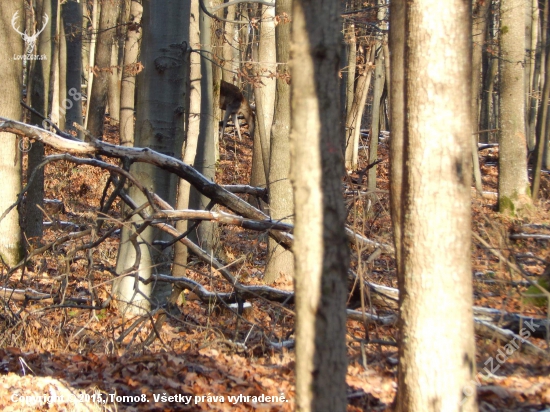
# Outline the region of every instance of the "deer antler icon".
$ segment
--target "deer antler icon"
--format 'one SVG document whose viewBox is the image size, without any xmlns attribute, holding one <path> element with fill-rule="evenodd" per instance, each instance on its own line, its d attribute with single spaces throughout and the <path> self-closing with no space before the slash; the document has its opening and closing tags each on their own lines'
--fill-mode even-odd
<svg viewBox="0 0 550 412">
<path fill-rule="evenodd" d="M 37 32 L 32 35 L 28 35 L 26 29 L 25 32 L 21 32 L 16 24 L 19 17 L 18 14 L 18 10 L 13 16 L 11 23 L 12 23 L 12 26 L 17 33 L 21 35 L 22 39 L 26 42 L 26 56 L 30 56 L 34 50 L 36 45 L 36 41 L 39 35 L 43 32 L 47 25 L 49 18 L 47 14 L 44 14 L 43 21 L 43 27 Z"/>
</svg>

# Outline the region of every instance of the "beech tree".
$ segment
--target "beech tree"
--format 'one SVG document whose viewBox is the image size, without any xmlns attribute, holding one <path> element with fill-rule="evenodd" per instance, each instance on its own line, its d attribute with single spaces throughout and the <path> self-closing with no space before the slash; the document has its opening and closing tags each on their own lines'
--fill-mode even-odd
<svg viewBox="0 0 550 412">
<path fill-rule="evenodd" d="M 0 176 L 3 190 L 0 199 L 0 214 L 3 218 L 0 222 L 0 258 L 9 265 L 17 263 L 23 256 L 22 236 L 19 224 L 19 214 L 18 209 L 12 209 L 6 216 L 2 215 L 16 200 L 21 188 L 21 152 L 15 135 L 7 133 L 0 133 L 0 137 L 3 146 L 0 152 Z M 2 93 L 0 93 L 0 116 L 17 120 L 21 120 L 22 112 L 19 102 L 22 94 L 22 76 L 23 72 L 22 57 L 24 49 L 22 36 L 12 27 L 12 19 L 18 12 L 20 29 L 24 23 L 24 17 L 23 0 L 0 2 L 0 39 L 2 39 L 2 47 L 0 47 L 0 71 L 4 80 Z"/>
<path fill-rule="evenodd" d="M 463 391 L 474 376 L 475 361 L 472 303 L 470 208 L 471 174 L 471 48 L 471 1 L 455 0 L 444 2 L 433 0 L 407 1 L 392 1 L 391 22 L 393 56 L 392 67 L 392 153 L 403 155 L 392 159 L 392 217 L 396 249 L 399 290 L 400 328 L 397 411 L 478 411 L 475 396 L 464 396 Z"/>
<path fill-rule="evenodd" d="M 139 147 L 149 147 L 159 152 L 176 157 L 180 155 L 183 136 L 183 113 L 182 100 L 184 83 L 183 78 L 184 53 L 179 44 L 188 37 L 185 21 L 189 21 L 189 8 L 167 1 L 143 1 L 143 24 L 142 59 L 156 64 L 147 64 L 138 76 L 138 106 L 135 131 L 135 145 Z M 144 279 L 148 279 L 158 266 L 166 268 L 166 255 L 153 246 L 153 241 L 160 238 L 160 233 L 148 225 L 141 225 L 141 218 L 133 215 L 132 224 L 124 226 L 117 262 L 117 274 L 123 275 L 114 282 L 113 290 L 122 302 L 122 308 L 128 308 L 130 312 L 148 308 L 152 301 L 148 299 L 151 292 L 151 285 L 135 284 L 135 277 L 126 274 L 136 271 Z M 174 176 L 151 165 L 137 164 L 132 166 L 131 170 L 146 187 L 171 204 L 175 202 L 177 181 Z M 140 190 L 131 186 L 128 193 L 139 205 L 148 201 Z M 156 302 L 164 300 L 170 292 L 165 288 L 158 288 L 159 295 L 155 297 Z"/>
<path fill-rule="evenodd" d="M 500 34 L 501 56 L 500 62 L 501 84 L 499 104 L 500 118 L 499 145 L 499 211 L 505 213 L 516 214 L 518 210 L 531 203 L 530 191 L 527 170 L 527 144 L 525 132 L 525 121 L 524 70 L 523 66 L 525 59 L 525 25 L 524 18 L 518 18 L 518 14 L 523 17 L 525 9 L 523 0 L 502 0 L 500 14 Z"/>
<path fill-rule="evenodd" d="M 349 254 L 345 231 L 345 213 L 341 185 L 341 177 L 344 171 L 341 149 L 342 133 L 340 118 L 338 72 L 340 56 L 340 2 L 333 0 L 294 0 L 292 10 L 292 46 L 291 65 L 292 85 L 291 148 L 292 158 L 291 177 L 295 199 L 295 242 L 293 247 L 295 259 L 296 331 L 296 408 L 300 411 L 344 412 L 347 404 L 345 379 L 347 368 L 346 343 L 346 283 Z"/>
</svg>

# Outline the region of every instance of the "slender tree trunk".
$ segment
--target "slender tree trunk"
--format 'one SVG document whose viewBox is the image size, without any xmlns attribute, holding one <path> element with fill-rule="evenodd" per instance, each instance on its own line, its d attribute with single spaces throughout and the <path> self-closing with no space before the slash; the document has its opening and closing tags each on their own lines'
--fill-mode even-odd
<svg viewBox="0 0 550 412">
<path fill-rule="evenodd" d="M 482 193 L 482 184 L 479 160 L 478 144 L 479 136 L 478 132 L 479 128 L 481 95 L 481 75 L 483 50 L 485 46 L 485 39 L 487 31 L 487 25 L 488 13 L 491 2 L 483 0 L 474 0 L 472 32 L 473 38 L 472 63 L 472 100 L 471 104 L 472 116 L 472 135 L 471 139 L 472 143 L 471 147 L 473 163 L 473 170 L 475 186 L 478 192 Z"/>
<path fill-rule="evenodd" d="M 392 220 L 402 225 L 398 256 L 398 277 L 400 293 L 400 333 L 397 411 L 447 412 L 452 411 L 478 411 L 475 396 L 463 397 L 463 391 L 474 377 L 475 361 L 470 250 L 471 118 L 471 31 L 470 22 L 471 2 L 459 0 L 443 2 L 435 0 L 420 0 L 413 2 L 393 1 L 390 27 L 405 30 L 393 39 L 407 42 L 398 45 L 397 53 L 404 49 L 404 88 L 392 95 L 394 128 L 398 121 L 402 126 L 404 149 L 401 213 Z M 399 82 L 401 58 L 393 63 L 393 81 Z M 404 99 L 403 107 L 406 118 L 396 112 L 399 98 Z M 435 15 L 439 16 L 436 25 L 426 24 Z M 406 19 L 403 26 L 400 17 L 404 8 Z M 438 335 L 433 334 L 433 324 L 438 324 Z M 444 369 L 445 379 L 439 374 Z"/>
<path fill-rule="evenodd" d="M 11 21 L 17 11 L 19 15 L 19 27 L 22 28 L 24 20 L 24 14 L 23 1 L 0 1 L 0 36 L 3 40 L 3 45 L 0 49 L 0 70 L 3 80 L 2 93 L 0 93 L 0 116 L 19 121 L 23 120 L 20 102 L 22 95 L 22 76 L 23 70 L 22 59 L 15 59 L 14 55 L 21 56 L 24 52 L 22 37 L 12 28 Z M 2 144 L 2 150 L 0 150 L 0 177 L 2 181 L 2 196 L 0 196 L 0 217 L 17 199 L 18 195 L 21 191 L 21 153 L 16 136 L 9 133 L 0 133 L 0 140 Z M 20 226 L 19 208 L 13 208 L 0 222 L 0 259 L 8 265 L 15 265 L 23 256 L 24 251 Z"/>
<path fill-rule="evenodd" d="M 361 122 L 367 98 L 372 75 L 372 69 L 374 60 L 375 50 L 374 46 L 369 48 L 366 53 L 366 64 L 362 67 L 357 81 L 352 108 L 347 114 L 346 125 L 346 139 L 345 164 L 347 169 L 356 169 L 358 161 L 358 149 L 360 138 L 360 132 Z"/>
<path fill-rule="evenodd" d="M 211 41 L 211 18 L 201 11 L 199 15 L 199 23 L 201 50 L 203 51 L 201 62 L 201 87 L 200 132 L 194 166 L 197 170 L 213 181 L 215 177 L 215 168 L 217 155 L 216 136 L 218 128 L 214 115 L 213 86 L 213 80 L 212 63 L 203 56 L 209 56 Z M 202 248 L 212 253 L 217 242 L 216 227 L 214 223 L 205 221 L 200 224 L 195 236 Z M 190 204 L 192 209 L 204 210 L 209 203 L 210 199 L 198 193 L 196 190 L 192 189 Z"/>
<path fill-rule="evenodd" d="M 109 0 L 104 2 L 101 7 L 99 23 L 99 33 L 97 37 L 97 43 L 94 67 L 94 83 L 89 102 L 90 109 L 89 110 L 88 129 L 93 137 L 102 139 L 103 135 L 104 121 L 106 110 L 109 79 L 111 68 L 111 57 L 115 41 L 116 29 L 116 25 L 119 14 L 119 2 Z"/>
<path fill-rule="evenodd" d="M 31 106 L 37 111 L 47 117 L 50 111 L 49 102 L 49 92 L 52 57 L 52 45 L 55 35 L 55 16 L 53 12 L 52 3 L 58 0 L 38 0 L 36 4 L 36 14 L 37 23 L 40 28 L 45 14 L 49 17 L 48 24 L 37 40 L 37 47 L 36 54 L 45 55 L 46 59 L 32 61 L 31 65 L 28 92 L 28 99 Z M 43 218 L 41 209 L 44 197 L 44 169 L 37 169 L 34 179 L 31 183 L 28 190 L 25 203 L 25 238 L 28 243 L 34 240 L 37 245 L 41 243 L 43 232 Z M 35 141 L 28 153 L 27 181 L 44 158 L 44 146 L 42 142 Z M 33 113 L 30 120 L 31 124 L 42 125 L 42 118 Z"/>
<path fill-rule="evenodd" d="M 61 7 L 59 4 L 59 0 L 52 0 L 56 10 L 52 12 L 52 20 L 55 15 L 55 37 L 53 40 L 53 58 L 50 77 L 49 94 L 50 120 L 63 130 L 64 128 L 64 118 L 62 126 L 60 115 L 60 103 L 61 81 L 63 76 L 63 85 L 64 83 L 65 76 L 61 74 L 66 72 L 61 70 L 61 56 L 65 56 L 66 52 L 64 48 L 65 43 L 63 25 L 61 17 Z"/>
<path fill-rule="evenodd" d="M 535 163 L 534 161 L 533 172 L 532 195 L 534 201 L 537 200 L 540 184 L 545 144 L 548 140 L 548 131 L 547 127 L 548 121 L 548 104 L 550 97 L 550 45 L 546 44 L 546 52 L 545 54 L 546 60 L 545 64 L 546 68 L 543 83 L 542 103 L 538 115 L 536 134 Z M 545 14 L 543 30 L 547 31 L 548 29 L 547 25 L 549 20 L 550 7 L 548 1 L 545 4 Z"/>
<path fill-rule="evenodd" d="M 404 138 L 404 127 L 405 123 L 404 104 L 405 100 L 404 91 L 405 79 L 404 58 L 406 40 L 405 23 L 405 1 L 392 1 L 390 6 L 391 28 L 389 35 L 390 47 L 392 51 L 390 63 L 391 67 L 390 93 L 391 127 L 390 152 L 390 201 L 393 235 L 395 245 L 397 266 L 398 273 L 400 273 L 402 265 L 402 223 L 401 204 L 403 197 Z"/>
<path fill-rule="evenodd" d="M 286 222 L 290 222 L 294 211 L 292 188 L 289 178 L 290 166 L 290 148 L 289 144 L 290 122 L 290 86 L 287 82 L 284 75 L 288 72 L 287 64 L 289 56 L 290 32 L 290 23 L 281 22 L 276 26 L 278 74 L 283 76 L 278 77 L 276 83 L 276 95 L 275 112 L 271 132 L 269 177 L 268 182 L 270 215 L 273 220 Z M 294 272 L 294 260 L 291 252 L 283 248 L 270 238 L 268 245 L 268 259 L 264 279 L 267 284 L 274 282 L 282 274 L 292 277 Z M 276 4 L 275 14 L 280 16 L 284 13 L 291 15 L 291 0 L 279 0 Z"/>
<path fill-rule="evenodd" d="M 126 36 L 124 56 L 123 71 L 121 86 L 120 129 L 120 137 L 121 145 L 134 147 L 134 118 L 136 77 L 137 73 L 140 69 L 138 62 L 139 52 L 142 34 L 141 23 L 143 12 L 143 8 L 141 4 L 138 0 L 125 0 L 129 3 L 128 27 Z"/>
<path fill-rule="evenodd" d="M 224 60 L 223 80 L 233 85 L 237 71 L 233 59 L 233 49 L 239 46 L 233 42 L 236 30 L 235 24 L 226 22 L 224 28 L 223 60 Z M 226 19 L 232 21 L 236 19 L 235 15 L 236 9 L 236 5 L 227 7 Z"/>
<path fill-rule="evenodd" d="M 82 23 L 82 4 L 74 0 L 68 0 L 62 7 L 63 20 L 66 43 L 66 84 L 65 94 L 60 94 L 60 102 L 61 108 L 65 110 L 65 115 L 66 121 L 65 126 L 68 131 L 70 131 L 80 138 L 83 134 L 72 124 L 82 125 L 82 104 L 81 93 L 82 71 L 82 61 L 81 57 L 82 49 L 82 35 L 81 31 Z"/>
<path fill-rule="evenodd" d="M 372 115 L 369 142 L 369 156 L 368 160 L 370 165 L 377 160 L 378 154 L 378 144 L 380 128 L 380 120 L 381 106 L 383 102 L 381 98 L 383 93 L 385 80 L 384 59 L 382 48 L 380 47 L 376 61 L 376 66 L 374 76 L 374 87 L 373 94 Z M 376 166 L 375 166 L 368 170 L 368 192 L 375 192 L 376 188 Z M 382 6 L 379 10 L 383 10 Z"/>
<path fill-rule="evenodd" d="M 525 107 L 526 133 L 529 151 L 534 150 L 536 142 L 536 132 L 535 127 L 536 107 L 531 107 L 532 95 L 535 94 L 535 89 L 531 87 L 534 85 L 536 54 L 538 35 L 538 17 L 539 13 L 538 4 L 538 0 L 530 0 L 525 3 L 526 7 L 525 24 L 525 37 L 526 41 L 525 48 L 526 50 L 525 75 L 524 79 L 525 83 Z"/>
<path fill-rule="evenodd" d="M 199 54 L 195 53 L 190 53 L 188 58 L 190 62 L 189 69 L 189 80 L 187 88 L 189 97 L 188 106 L 188 125 L 183 153 L 183 161 L 190 165 L 194 165 L 195 161 L 200 133 L 201 117 L 201 58 Z M 191 0 L 189 42 L 191 49 L 196 49 L 200 48 L 199 13 L 199 0 Z M 180 242 L 176 242 L 175 247 L 174 260 L 172 268 L 172 275 L 176 277 L 181 277 L 186 275 L 186 269 L 188 253 L 187 248 Z M 187 181 L 180 179 L 178 183 L 178 193 L 176 205 L 176 209 L 188 209 L 190 201 L 191 185 Z M 188 228 L 188 222 L 181 220 L 176 223 L 176 229 L 183 234 Z M 180 290 L 175 289 L 175 293 L 179 296 Z"/>
<path fill-rule="evenodd" d="M 276 73 L 277 67 L 276 63 L 275 8 L 263 6 L 261 9 L 261 20 L 259 44 L 259 74 L 266 76 L 272 73 Z M 261 110 L 263 114 L 263 133 L 268 136 L 271 130 L 274 114 L 276 90 L 276 79 L 263 76 L 262 82 L 265 86 L 254 90 L 255 94 L 256 106 L 261 105 Z M 252 168 L 250 184 L 256 187 L 265 187 L 267 182 L 265 170 L 268 169 L 269 159 L 263 159 L 262 152 L 269 153 L 269 141 L 268 137 L 264 140 L 268 142 L 268 146 L 262 151 L 260 119 L 257 119 L 258 126 L 255 130 L 253 151 Z"/>
<path fill-rule="evenodd" d="M 90 97 L 92 92 L 93 82 L 94 77 L 92 70 L 94 65 L 95 59 L 95 54 L 97 39 L 99 9 L 98 0 L 93 0 L 92 9 L 91 33 L 90 40 L 90 45 L 88 62 L 90 67 L 85 67 L 84 70 L 88 73 L 87 92 L 88 101 L 86 107 L 86 113 L 84 127 L 88 128 L 89 113 L 90 107 Z"/>
<path fill-rule="evenodd" d="M 524 20 L 517 17 L 518 10 L 524 11 L 524 2 L 520 0 L 501 0 L 501 28 L 500 32 L 501 42 L 501 85 L 499 105 L 500 130 L 499 135 L 499 212 L 515 214 L 522 208 L 531 203 L 527 170 L 527 144 L 525 134 L 525 116 L 524 107 L 525 101 L 523 76 L 524 72 L 523 66 L 525 51 L 525 39 Z"/>
<path fill-rule="evenodd" d="M 348 37 L 349 35 L 348 46 L 349 51 L 348 54 L 348 68 L 346 94 L 346 112 L 348 115 L 352 108 L 355 92 L 355 83 L 357 60 L 357 44 L 355 32 L 355 24 L 351 23 L 348 27 Z"/>
<path fill-rule="evenodd" d="M 292 11 L 292 131 L 291 135 L 292 155 L 292 182 L 295 195 L 295 241 L 293 246 L 296 265 L 295 287 L 296 303 L 296 411 L 345 412 L 347 403 L 345 377 L 347 372 L 345 307 L 347 292 L 346 283 L 349 255 L 344 229 L 345 213 L 340 179 L 344 171 L 341 149 L 342 129 L 340 118 L 338 76 L 340 45 L 340 2 L 333 0 L 294 0 Z"/>
</svg>

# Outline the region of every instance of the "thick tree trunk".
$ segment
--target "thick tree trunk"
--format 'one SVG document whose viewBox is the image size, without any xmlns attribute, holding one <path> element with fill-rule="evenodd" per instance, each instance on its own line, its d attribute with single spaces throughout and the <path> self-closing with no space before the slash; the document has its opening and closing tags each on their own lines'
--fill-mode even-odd
<svg viewBox="0 0 550 412">
<path fill-rule="evenodd" d="M 345 212 L 340 181 L 344 170 L 340 148 L 343 131 L 340 120 L 338 76 L 340 45 L 340 2 L 333 0 L 294 0 L 292 19 L 292 131 L 291 135 L 292 155 L 292 181 L 295 197 L 295 241 L 294 245 L 296 268 L 295 284 L 296 302 L 296 411 L 345 412 L 347 403 L 345 378 L 347 369 L 346 343 L 346 283 L 349 253 L 344 230 Z"/>
<path fill-rule="evenodd" d="M 426 0 L 412 1 L 393 1 L 390 28 L 397 28 L 400 34 L 393 36 L 392 47 L 398 39 L 397 50 L 399 56 L 393 63 L 393 85 L 398 88 L 401 80 L 401 50 L 404 50 L 404 88 L 392 94 L 394 130 L 403 131 L 404 156 L 402 188 L 392 187 L 392 211 L 397 205 L 395 195 L 401 192 L 399 216 L 393 216 L 394 223 L 401 224 L 400 239 L 396 239 L 400 296 L 400 333 L 397 411 L 445 412 L 450 411 L 476 411 L 475 390 L 472 397 L 462 395 L 474 377 L 475 361 L 470 252 L 471 128 L 471 51 L 470 2 Z M 400 109 L 398 99 L 404 99 L 402 108 L 407 117 L 396 112 Z M 439 16 L 436 25 L 426 24 L 435 15 Z M 440 325 L 437 337 L 433 333 L 433 324 Z M 400 143 L 391 143 L 397 151 Z M 407 20 L 402 21 L 403 9 Z M 444 369 L 445 379 L 440 377 Z"/>
<path fill-rule="evenodd" d="M 11 21 L 16 12 L 20 13 L 19 28 L 23 25 L 22 20 L 24 15 L 23 1 L 6 1 L 0 2 L 0 36 L 3 40 L 3 45 L 0 49 L 0 70 L 3 80 L 2 93 L 0 93 L 0 116 L 21 121 L 22 113 L 19 102 L 22 96 L 22 76 L 23 70 L 22 59 L 15 59 L 13 55 L 22 56 L 24 52 L 22 37 L 12 28 Z M 2 142 L 2 150 L 0 150 L 0 177 L 2 181 L 2 196 L 0 196 L 0 216 L 16 201 L 21 189 L 21 152 L 18 145 L 18 140 L 15 135 L 8 133 L 0 133 L 0 138 Z M 14 208 L 0 222 L 0 258 L 9 265 L 15 265 L 23 256 L 23 248 L 18 209 Z"/>
</svg>

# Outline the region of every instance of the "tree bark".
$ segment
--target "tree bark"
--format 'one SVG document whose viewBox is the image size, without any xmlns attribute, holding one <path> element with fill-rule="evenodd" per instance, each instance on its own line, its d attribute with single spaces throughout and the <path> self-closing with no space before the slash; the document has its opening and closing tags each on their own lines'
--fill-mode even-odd
<svg viewBox="0 0 550 412">
<path fill-rule="evenodd" d="M 24 52 L 23 39 L 12 27 L 11 20 L 17 11 L 19 15 L 19 27 L 23 26 L 24 6 L 22 0 L 0 2 L 0 31 L 3 45 L 0 49 L 0 71 L 4 80 L 2 90 L 0 94 L 0 115 L 21 121 L 22 113 L 20 103 L 22 92 L 22 79 L 23 67 L 21 58 L 17 59 L 13 55 L 22 56 Z M 0 177 L 2 181 L 2 196 L 0 196 L 0 215 L 17 200 L 18 195 L 21 190 L 21 152 L 18 145 L 19 141 L 14 134 L 7 133 L 0 133 L 0 137 L 3 146 L 0 152 Z M 15 265 L 23 256 L 23 248 L 18 209 L 14 209 L 0 221 L 0 257 L 7 265 Z"/>
<path fill-rule="evenodd" d="M 347 403 L 345 379 L 347 368 L 346 343 L 346 283 L 349 255 L 344 231 L 345 211 L 340 180 L 344 172 L 341 150 L 342 133 L 340 118 L 338 76 L 340 48 L 340 2 L 333 0 L 294 0 L 292 11 L 292 130 L 291 134 L 292 156 L 292 181 L 295 197 L 295 242 L 294 246 L 296 270 L 295 282 L 296 304 L 296 411 L 344 412 Z"/>
<path fill-rule="evenodd" d="M 189 97 L 188 106 L 188 124 L 184 149 L 182 154 L 184 162 L 193 166 L 195 161 L 200 133 L 201 115 L 201 56 L 197 53 L 189 53 L 189 81 L 187 87 Z M 192 49 L 196 49 L 200 48 L 199 16 L 200 16 L 198 0 L 191 0 L 190 7 L 190 18 L 189 43 Z M 172 270 L 172 275 L 176 277 L 181 277 L 186 276 L 186 270 L 188 251 L 186 246 L 179 242 L 175 246 L 174 259 Z M 191 190 L 191 185 L 186 180 L 180 179 L 178 185 L 178 191 L 176 209 L 185 209 L 189 206 Z M 188 228 L 188 221 L 177 221 L 176 228 L 179 232 L 184 233 Z"/>
<path fill-rule="evenodd" d="M 138 0 L 126 0 L 130 3 L 129 7 L 128 26 L 125 44 L 123 71 L 121 86 L 120 129 L 120 137 L 121 145 L 134 147 L 134 117 L 135 99 L 136 77 L 139 70 L 138 59 L 142 34 L 141 23 L 143 12 L 143 8 L 141 4 Z"/>
<path fill-rule="evenodd" d="M 48 116 L 50 110 L 49 103 L 49 95 L 52 56 L 52 45 L 55 35 L 55 16 L 53 12 L 53 0 L 37 0 L 35 14 L 39 28 L 45 14 L 49 19 L 46 29 L 38 36 L 36 54 L 46 56 L 46 60 L 36 60 L 31 62 L 30 74 L 28 89 L 28 97 L 30 106 L 43 115 Z M 43 218 L 41 208 L 43 204 L 44 194 L 44 172 L 42 168 L 35 171 L 35 177 L 28 190 L 25 202 L 25 238 L 27 242 L 34 240 L 35 244 L 40 244 L 43 233 Z M 44 156 L 44 144 L 36 141 L 29 150 L 28 155 L 27 180 L 42 161 Z M 42 117 L 31 113 L 30 124 L 42 124 Z"/>
<path fill-rule="evenodd" d="M 290 87 L 285 76 L 288 72 L 287 64 L 289 57 L 290 33 L 290 23 L 282 21 L 276 26 L 276 41 L 278 69 L 278 74 L 283 77 L 278 77 L 276 83 L 276 93 L 275 112 L 271 131 L 270 154 L 270 163 L 268 180 L 270 216 L 274 221 L 291 222 L 294 209 L 292 187 L 289 179 L 290 165 L 290 147 L 289 143 L 290 125 Z M 292 277 L 294 272 L 294 261 L 291 252 L 285 250 L 270 238 L 268 246 L 268 258 L 264 277 L 264 281 L 269 284 L 278 279 L 282 274 Z M 284 13 L 291 15 L 291 0 L 279 0 L 276 4 L 275 14 L 280 16 Z"/>
<path fill-rule="evenodd" d="M 99 33 L 97 37 L 97 41 L 94 68 L 94 78 L 92 90 L 89 103 L 90 107 L 89 112 L 89 118 L 87 123 L 88 129 L 93 137 L 103 139 L 104 119 L 107 106 L 107 99 L 110 71 L 113 70 L 111 66 L 111 57 L 115 41 L 116 29 L 116 25 L 119 14 L 119 2 L 109 0 L 102 3 L 99 21 Z"/>
<path fill-rule="evenodd" d="M 184 83 L 183 78 L 184 53 L 180 45 L 183 39 L 188 39 L 188 25 L 182 23 L 189 21 L 189 9 L 167 0 L 145 0 L 143 4 L 143 24 L 142 57 L 144 61 L 154 62 L 144 66 L 144 70 L 138 76 L 138 107 L 136 119 L 135 144 L 139 147 L 148 147 L 170 156 L 180 157 L 183 135 L 183 107 Z M 166 270 L 170 250 L 165 250 L 161 253 L 153 247 L 153 241 L 162 237 L 158 231 L 149 226 L 140 232 L 138 239 L 141 257 L 137 273 L 145 279 L 149 278 L 153 270 Z M 171 204 L 175 202 L 177 179 L 172 175 L 149 164 L 133 164 L 131 170 L 147 188 Z M 114 293 L 120 300 L 120 310 L 138 313 L 149 307 L 149 302 L 142 296 L 134 294 L 134 276 L 127 276 L 116 280 L 113 286 Z M 132 235 L 129 224 L 123 229 L 117 264 L 117 273 L 122 274 L 136 262 L 136 250 L 129 240 Z M 146 296 L 152 293 L 152 304 L 162 304 L 170 293 L 170 288 L 165 286 L 151 291 L 151 284 L 143 286 L 140 282 L 137 286 Z M 147 200 L 141 191 L 132 186 L 129 190 L 130 196 L 139 204 L 145 204 Z M 137 224 L 139 217 L 131 219 Z"/>
<path fill-rule="evenodd" d="M 401 226 L 397 245 L 400 316 L 399 369 L 397 411 L 478 411 L 474 392 L 464 393 L 474 376 L 475 364 L 474 330 L 472 316 L 471 246 L 470 233 L 471 148 L 470 144 L 471 122 L 471 33 L 470 21 L 471 2 L 459 0 L 444 2 L 434 0 L 404 1 L 393 1 L 390 27 L 399 30 L 392 42 L 399 54 L 404 50 L 404 59 L 398 58 L 392 64 L 393 87 L 392 140 L 394 131 L 403 131 L 403 180 L 401 188 L 392 186 L 392 195 L 401 191 L 400 213 L 391 219 Z M 399 91 L 401 78 L 400 62 L 404 62 L 404 87 Z M 433 336 L 433 324 L 439 325 L 439 335 Z M 393 195 L 392 210 L 397 206 L 397 199 Z M 391 153 L 400 148 L 399 139 Z M 401 103 L 405 116 L 398 113 Z M 439 16 L 434 26 L 433 15 Z M 404 11 L 405 21 L 401 20 Z"/>
<path fill-rule="evenodd" d="M 524 19 L 517 16 L 517 10 L 524 11 L 524 2 L 520 0 L 501 0 L 500 42 L 501 46 L 501 85 L 499 105 L 500 130 L 499 135 L 499 212 L 515 215 L 524 207 L 531 203 L 530 191 L 527 173 L 527 145 L 525 133 L 525 120 L 524 71 L 523 67 L 525 51 L 525 40 Z"/>
<path fill-rule="evenodd" d="M 81 31 L 82 23 L 82 5 L 74 0 L 68 0 L 62 7 L 62 11 L 66 44 L 66 73 L 65 94 L 60 93 L 60 110 L 65 111 L 65 128 L 80 138 L 82 134 L 73 124 L 82 125 L 82 108 L 81 89 L 82 61 L 81 57 L 82 47 L 82 35 Z"/>
</svg>

